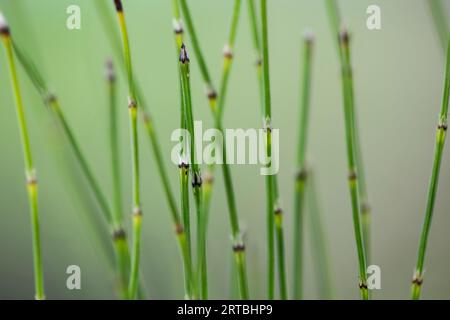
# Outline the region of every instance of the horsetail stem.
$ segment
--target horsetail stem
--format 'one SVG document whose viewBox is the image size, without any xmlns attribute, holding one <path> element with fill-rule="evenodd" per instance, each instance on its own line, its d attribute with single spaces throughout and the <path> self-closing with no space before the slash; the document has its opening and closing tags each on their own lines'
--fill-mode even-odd
<svg viewBox="0 0 450 320">
<path fill-rule="evenodd" d="M 234 258 L 238 271 L 238 278 L 240 295 L 242 299 L 248 299 L 248 282 L 246 273 L 245 246 L 241 237 L 232 181 L 231 173 L 227 164 L 225 162 L 222 166 L 226 193 L 229 209 L 230 222 L 232 231 Z M 185 0 L 180 0 L 181 6 L 188 30 L 191 36 L 195 54 L 199 57 L 200 68 L 203 79 L 207 86 L 208 90 L 208 97 L 210 104 L 211 110 L 215 119 L 216 129 L 223 133 L 223 128 L 221 122 L 220 112 L 217 112 L 216 104 L 217 94 L 213 88 L 203 57 L 190 15 L 190 13 Z M 234 11 L 232 24 L 231 39 L 234 44 L 236 26 L 238 19 L 238 14 Z M 205 188 L 209 193 L 212 186 L 213 177 L 211 172 L 207 172 L 205 176 L 205 181 L 209 184 Z M 222 157 L 226 160 L 226 150 L 222 147 Z M 240 6 L 235 5 L 233 10 L 238 10 Z"/>
<path fill-rule="evenodd" d="M 212 82 L 204 57 L 202 53 L 195 29 L 192 20 L 189 8 L 187 4 L 186 0 L 179 0 L 184 19 L 190 36 L 194 52 L 197 58 L 198 63 L 202 77 L 205 83 L 206 88 L 206 92 L 211 109 L 214 113 L 216 111 L 217 97 L 217 93 Z"/>
<path fill-rule="evenodd" d="M 305 192 L 308 175 L 308 171 L 306 167 L 306 157 L 310 102 L 311 80 L 312 57 L 314 44 L 314 36 L 310 33 L 306 33 L 304 39 L 303 51 L 302 55 L 303 61 L 302 68 L 303 72 L 301 92 L 299 131 L 297 153 L 297 168 L 298 172 L 296 177 L 295 186 L 295 201 L 294 226 L 294 242 L 293 246 L 294 250 L 293 254 L 294 262 L 294 299 L 302 299 L 303 275 L 303 253 L 304 231 L 304 214 Z"/>
<path fill-rule="evenodd" d="M 194 120 L 191 95 L 190 78 L 190 61 L 185 47 L 183 43 L 180 50 L 179 63 L 183 102 L 183 109 L 185 117 L 186 127 L 190 137 L 189 146 L 190 166 L 191 178 L 197 214 L 197 252 L 198 258 L 197 265 L 198 269 L 197 276 L 200 297 L 207 300 L 208 294 L 207 282 L 206 271 L 202 268 L 207 265 L 202 263 L 202 257 L 205 253 L 206 249 L 205 227 L 204 223 L 205 221 L 202 200 L 203 202 L 201 171 L 196 158 L 194 124 Z"/>
<path fill-rule="evenodd" d="M 342 66 L 344 113 L 346 132 L 347 153 L 349 174 L 348 178 L 353 216 L 354 230 L 358 256 L 359 266 L 359 286 L 362 299 L 367 300 L 369 297 L 367 285 L 366 266 L 366 260 L 363 237 L 361 228 L 360 219 L 361 212 L 358 184 L 358 173 L 356 156 L 355 126 L 351 93 L 351 77 L 352 69 L 350 59 L 350 38 L 348 33 L 345 29 L 341 31 L 339 38 L 343 64 Z"/>
<path fill-rule="evenodd" d="M 129 262 L 129 252 L 126 243 L 126 236 L 123 227 L 120 223 L 113 223 L 112 213 L 110 209 L 103 193 L 89 166 L 87 161 L 67 121 L 61 108 L 59 100 L 57 96 L 49 91 L 48 86 L 41 73 L 33 62 L 15 42 L 13 42 L 14 50 L 19 61 L 24 68 L 28 76 L 41 96 L 43 102 L 51 112 L 60 128 L 63 132 L 88 183 L 91 189 L 103 215 L 110 227 L 112 234 L 113 245 L 115 249 L 115 253 L 117 260 L 118 275 L 119 279 L 126 279 Z M 119 287 L 120 296 L 124 298 L 124 293 L 120 288 L 125 288 L 125 283 L 120 282 Z"/>
<path fill-rule="evenodd" d="M 444 8 L 442 2 L 439 0 L 428 0 L 427 2 L 434 21 L 435 27 L 438 34 L 441 45 L 444 53 L 445 53 L 447 46 L 447 41 L 449 33 L 449 27 L 447 22 Z"/>
<path fill-rule="evenodd" d="M 340 30 L 341 19 L 339 9 L 335 0 L 325 0 L 330 21 L 332 34 L 336 36 L 337 51 L 339 56 L 342 72 L 342 80 L 345 120 L 346 120 L 347 147 L 349 166 L 349 182 L 351 190 L 356 189 L 355 194 L 351 191 L 352 206 L 353 211 L 355 235 L 357 244 L 360 275 L 364 275 L 364 278 L 360 279 L 360 287 L 363 298 L 368 297 L 367 285 L 364 280 L 366 276 L 365 270 L 368 258 L 370 239 L 370 206 L 368 202 L 367 192 L 364 167 L 362 160 L 362 155 L 354 102 L 353 76 L 351 68 L 350 58 L 349 39 L 348 32 Z M 362 237 L 363 248 L 359 248 L 359 238 Z M 358 212 L 358 217 L 354 216 L 356 208 Z M 359 219 L 360 216 L 362 220 L 362 228 Z M 358 236 L 360 230 L 362 235 Z M 358 208 L 353 207 L 357 204 Z M 355 183 L 351 182 L 355 179 Z M 364 273 L 362 269 L 364 266 Z"/>
<path fill-rule="evenodd" d="M 45 300 L 43 273 L 39 220 L 38 199 L 38 183 L 33 161 L 28 130 L 20 88 L 14 57 L 11 34 L 10 29 L 2 13 L 0 11 L 0 35 L 4 44 L 8 61 L 11 83 L 14 95 L 16 106 L 16 110 L 21 139 L 25 166 L 26 182 L 30 212 L 32 231 L 33 254 L 34 270 L 35 300 Z"/>
<path fill-rule="evenodd" d="M 267 200 L 272 202 L 272 205 L 268 205 L 268 208 L 273 207 L 271 214 L 275 217 L 268 219 L 273 219 L 273 223 L 268 222 L 268 226 L 274 224 L 276 233 L 278 270 L 280 294 L 281 299 L 287 299 L 288 294 L 287 291 L 284 241 L 283 220 L 283 211 L 281 207 L 281 202 L 279 197 L 277 176 L 275 174 L 272 178 L 272 194 L 273 192 L 272 200 Z M 256 64 L 261 103 L 261 106 L 265 105 L 264 86 L 262 71 L 261 55 L 261 47 L 259 37 L 259 33 L 257 24 L 257 20 L 255 12 L 255 5 L 253 0 L 248 0 L 248 8 L 254 48 L 257 57 Z M 265 110 L 261 107 L 262 112 L 265 119 Z M 269 293 L 271 290 L 271 284 L 269 278 Z M 270 258 L 270 244 L 269 246 L 269 260 Z M 274 286 L 274 279 L 273 281 L 273 288 Z"/>
<path fill-rule="evenodd" d="M 105 73 L 108 88 L 109 110 L 108 109 L 109 117 L 109 140 L 111 152 L 111 173 L 113 184 L 114 211 L 113 209 L 114 220 L 119 224 L 121 224 L 122 218 L 122 197 L 121 188 L 120 165 L 120 155 L 118 143 L 117 105 L 116 98 L 116 77 L 113 62 L 109 60 L 106 64 Z"/>
<path fill-rule="evenodd" d="M 440 112 L 436 135 L 435 148 L 432 172 L 429 184 L 426 208 L 424 222 L 421 235 L 418 252 L 418 257 L 415 271 L 412 283 L 412 299 L 416 300 L 420 299 L 421 287 L 423 280 L 423 271 L 425 259 L 428 237 L 431 225 L 434 209 L 435 200 L 438 186 L 440 168 L 441 164 L 443 151 L 445 143 L 447 128 L 448 107 L 450 91 L 450 37 L 448 43 L 446 65 L 444 79 L 444 87 L 442 104 Z"/>
<path fill-rule="evenodd" d="M 366 261 L 369 261 L 370 255 L 370 235 L 371 213 L 371 208 L 369 203 L 363 161 L 362 157 L 360 137 L 357 119 L 357 116 L 354 104 L 353 74 L 349 73 L 349 84 L 345 94 L 347 94 L 352 110 L 352 121 L 354 124 L 356 163 L 359 178 L 358 189 L 360 196 L 360 209 L 361 213 L 363 237 L 366 259 Z M 338 35 L 340 31 L 341 18 L 338 6 L 336 0 L 325 0 L 326 2 L 330 22 L 333 35 Z M 342 54 L 338 36 L 336 36 L 336 45 L 340 60 L 342 66 L 345 64 L 345 58 Z"/>
<path fill-rule="evenodd" d="M 271 99 L 270 84 L 268 38 L 267 15 L 267 4 L 266 0 L 261 0 L 260 3 L 262 30 L 262 64 L 263 86 L 263 93 L 264 101 L 263 105 L 264 115 L 264 128 L 266 132 L 266 154 L 267 160 L 271 158 L 272 149 L 271 142 Z M 275 256 L 274 233 L 274 201 L 275 203 L 273 176 L 268 174 L 266 177 L 267 225 L 267 240 L 268 252 L 267 259 L 268 293 L 268 299 L 274 299 L 275 295 Z"/>
<path fill-rule="evenodd" d="M 122 36 L 123 53 L 127 74 L 129 95 L 128 93 L 128 103 L 130 127 L 132 165 L 133 191 L 133 241 L 132 250 L 131 267 L 128 290 L 128 297 L 135 300 L 138 290 L 138 283 L 140 256 L 140 245 L 142 225 L 142 213 L 140 201 L 140 184 L 139 161 L 139 151 L 137 125 L 138 103 L 136 96 L 132 67 L 132 62 L 130 49 L 127 29 L 121 0 L 114 0 L 120 29 Z"/>
<path fill-rule="evenodd" d="M 181 257 L 183 261 L 185 271 L 191 268 L 188 264 L 185 253 L 187 244 L 185 232 L 180 225 L 180 215 L 169 181 L 168 175 L 164 163 L 161 149 L 154 122 L 149 112 L 145 98 L 136 79 L 134 80 L 136 95 L 139 103 L 142 121 L 145 127 L 150 144 L 153 151 L 154 157 L 158 170 L 167 202 L 169 206 L 171 217 L 180 250 Z M 123 63 L 123 55 L 121 51 L 120 40 L 119 36 L 114 31 L 111 27 L 113 20 L 108 14 L 106 7 L 102 7 L 103 1 L 93 1 L 97 6 L 97 11 L 100 15 L 101 21 L 117 57 L 120 58 L 121 71 L 126 73 L 125 63 Z"/>
</svg>

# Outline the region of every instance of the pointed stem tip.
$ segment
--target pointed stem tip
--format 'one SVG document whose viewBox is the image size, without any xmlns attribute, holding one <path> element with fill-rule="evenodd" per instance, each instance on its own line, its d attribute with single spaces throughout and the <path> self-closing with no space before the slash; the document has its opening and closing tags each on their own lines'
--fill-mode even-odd
<svg viewBox="0 0 450 320">
<path fill-rule="evenodd" d="M 116 9 L 117 12 L 122 12 L 123 10 L 122 1 L 120 0 L 114 0 L 114 2 Z"/>
<path fill-rule="evenodd" d="M 5 36 L 9 36 L 10 32 L 8 24 L 2 12 L 0 12 L 0 35 Z"/>
<path fill-rule="evenodd" d="M 188 62 L 190 62 L 189 57 L 187 52 L 186 47 L 183 42 L 181 47 L 179 61 L 184 64 Z"/>
<path fill-rule="evenodd" d="M 343 27 L 342 27 L 340 32 L 339 35 L 339 39 L 340 43 L 344 45 L 348 45 L 350 41 L 350 36 L 347 28 Z"/>
</svg>

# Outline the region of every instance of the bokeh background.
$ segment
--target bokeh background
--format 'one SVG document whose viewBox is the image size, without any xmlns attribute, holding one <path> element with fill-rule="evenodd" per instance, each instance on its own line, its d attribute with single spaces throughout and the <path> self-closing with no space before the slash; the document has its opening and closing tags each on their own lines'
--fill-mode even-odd
<svg viewBox="0 0 450 320">
<path fill-rule="evenodd" d="M 373 262 L 382 268 L 382 289 L 373 293 L 374 298 L 407 299 L 415 263 L 433 154 L 434 136 L 442 93 L 444 55 L 425 0 L 340 0 L 342 14 L 353 35 L 353 56 L 356 95 L 370 199 L 373 213 Z M 288 266 L 291 280 L 291 238 L 296 139 L 298 128 L 301 37 L 305 28 L 313 29 L 317 40 L 314 60 L 309 158 L 317 177 L 321 210 L 332 264 L 335 298 L 358 299 L 357 262 L 346 177 L 347 173 L 338 60 L 323 1 L 311 0 L 277 0 L 269 1 L 269 28 L 274 126 L 280 129 L 281 148 L 279 181 L 286 215 Z M 104 63 L 113 53 L 91 0 L 0 0 L 0 7 L 9 21 L 14 38 L 38 64 L 59 96 L 65 113 L 105 192 L 112 194 L 108 142 L 107 92 L 104 77 Z M 59 145 L 60 136 L 35 90 L 21 68 L 20 77 L 40 185 L 41 228 L 46 294 L 51 299 L 94 299 L 113 298 L 112 275 L 82 218 L 87 209 L 79 200 L 80 191 L 69 181 L 82 177 L 80 171 Z M 0 50 L 0 298 L 33 298 L 32 258 L 29 214 L 24 184 L 23 161 L 5 54 Z M 179 124 L 177 69 L 172 29 L 171 2 L 162 0 L 124 0 L 135 70 L 154 116 L 173 190 L 178 195 L 177 169 L 170 161 L 170 134 Z M 144 224 L 141 269 L 150 298 L 183 298 L 183 281 L 177 245 L 172 232 L 168 209 L 146 137 L 141 129 L 141 151 Z M 265 219 L 264 178 L 258 174 L 259 166 L 240 166 L 232 168 L 240 218 L 246 230 L 251 297 L 265 298 Z M 254 57 L 246 5 L 244 0 L 241 15 L 224 120 L 226 128 L 257 128 L 261 127 L 257 84 L 254 69 Z M 446 149 L 427 256 L 423 298 L 450 298 L 449 202 L 450 182 L 449 150 Z M 228 215 L 221 174 L 219 170 L 211 211 L 208 250 L 211 298 L 229 298 L 230 248 Z M 233 0 L 190 0 L 191 11 L 214 83 L 218 86 L 222 64 L 221 55 L 231 17 Z M 131 206 L 130 162 L 125 80 L 119 77 L 120 140 L 125 211 Z M 195 117 L 210 126 L 212 122 L 195 56 L 191 53 L 193 97 Z M 309 234 L 306 240 L 305 298 L 318 298 Z M 376 3 L 382 8 L 382 30 L 370 32 L 366 27 L 366 7 Z M 66 290 L 66 267 L 72 264 L 80 265 L 82 273 L 82 291 Z M 81 7 L 81 30 L 68 30 L 66 9 L 71 3 Z M 92 202 L 86 185 L 83 193 Z"/>
</svg>

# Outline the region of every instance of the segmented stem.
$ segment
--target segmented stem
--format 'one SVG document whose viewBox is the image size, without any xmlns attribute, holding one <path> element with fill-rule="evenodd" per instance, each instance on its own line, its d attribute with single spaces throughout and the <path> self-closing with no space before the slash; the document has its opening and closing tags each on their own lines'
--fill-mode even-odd
<svg viewBox="0 0 450 320">
<path fill-rule="evenodd" d="M 5 25 L 0 26 L 0 35 L 4 44 L 8 61 L 11 83 L 15 100 L 17 117 L 18 121 L 25 165 L 26 182 L 30 212 L 32 235 L 33 257 L 35 296 L 36 300 L 45 300 L 41 247 L 38 202 L 38 183 L 33 161 L 28 130 L 20 88 L 15 62 L 10 31 L 0 12 L 0 18 Z"/>
<path fill-rule="evenodd" d="M 424 222 L 420 239 L 417 262 L 412 284 L 412 299 L 417 300 L 420 298 L 422 282 L 423 282 L 423 273 L 427 244 L 434 210 L 435 200 L 437 192 L 443 150 L 444 148 L 448 124 L 447 123 L 449 98 L 450 92 L 450 37 L 448 43 L 447 56 L 445 72 L 444 88 L 443 95 L 442 104 L 439 116 L 439 120 L 437 128 L 435 146 L 433 165 L 432 172 L 429 184 L 426 208 Z"/>
<path fill-rule="evenodd" d="M 133 196 L 133 239 L 131 265 L 128 293 L 130 299 L 135 299 L 137 295 L 140 257 L 140 243 L 142 224 L 142 213 L 140 201 L 140 184 L 139 161 L 139 153 L 137 125 L 138 103 L 136 96 L 132 67 L 132 62 L 126 23 L 121 0 L 114 1 L 116 7 L 117 15 L 122 37 L 123 55 L 127 73 L 129 96 L 128 104 L 130 127 L 131 145 L 132 167 L 133 188 L 132 192 Z"/>
<path fill-rule="evenodd" d="M 303 275 L 303 254 L 304 232 L 304 214 L 305 192 L 308 175 L 308 171 L 306 167 L 306 157 L 309 117 L 310 104 L 311 70 L 312 64 L 313 42 L 312 35 L 305 35 L 302 58 L 303 59 L 302 68 L 303 72 L 301 92 L 302 92 L 301 99 L 300 119 L 297 155 L 297 165 L 298 171 L 295 183 L 295 197 L 294 230 L 294 242 L 293 246 L 294 250 L 293 254 L 294 260 L 294 299 L 302 299 Z"/>
</svg>

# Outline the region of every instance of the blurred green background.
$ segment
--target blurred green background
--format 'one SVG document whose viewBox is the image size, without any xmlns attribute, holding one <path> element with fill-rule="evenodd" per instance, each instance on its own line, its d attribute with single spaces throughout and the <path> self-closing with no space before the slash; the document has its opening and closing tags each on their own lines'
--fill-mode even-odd
<svg viewBox="0 0 450 320">
<path fill-rule="evenodd" d="M 342 16 L 353 34 L 353 56 L 356 96 L 373 218 L 373 262 L 382 268 L 382 290 L 374 291 L 374 298 L 408 298 L 424 211 L 427 185 L 431 169 L 435 130 L 442 92 L 444 55 L 425 0 L 341 0 Z M 329 243 L 336 298 L 357 299 L 357 262 L 346 177 L 347 173 L 338 60 L 323 1 L 311 0 L 271 0 L 269 4 L 269 28 L 274 126 L 280 129 L 281 148 L 279 181 L 286 215 L 288 266 L 291 280 L 291 240 L 295 155 L 299 107 L 300 49 L 303 30 L 308 26 L 316 35 L 309 158 L 318 178 L 320 205 Z M 104 79 L 104 63 L 113 53 L 91 0 L 0 0 L 0 7 L 9 21 L 14 38 L 38 64 L 61 99 L 62 107 L 105 192 L 111 196 L 106 83 Z M 20 77 L 40 185 L 41 225 L 46 294 L 51 299 L 86 299 L 113 298 L 112 275 L 81 218 L 83 210 L 64 170 L 64 159 L 52 121 L 24 72 L 20 69 Z M 5 54 L 0 50 L 0 298 L 33 298 L 31 237 L 21 149 Z M 179 124 L 177 69 L 172 28 L 171 2 L 167 0 L 124 0 L 135 70 L 154 117 L 174 191 L 178 198 L 178 171 L 170 161 L 171 133 Z M 146 136 L 141 134 L 141 151 L 144 224 L 141 270 L 150 298 L 183 298 L 183 282 L 177 245 L 173 234 L 166 203 Z M 240 218 L 246 230 L 251 297 L 265 298 L 265 219 L 264 178 L 259 175 L 259 166 L 236 166 L 232 168 Z M 246 6 L 243 2 L 224 122 L 226 128 L 259 128 L 261 124 L 253 52 Z M 423 298 L 450 298 L 449 202 L 450 182 L 449 150 L 446 149 L 427 256 Z M 211 298 L 229 298 L 230 245 L 228 215 L 221 174 L 219 170 L 211 211 L 208 249 Z M 221 55 L 231 17 L 233 0 L 189 0 L 191 10 L 204 53 L 217 88 L 219 82 L 222 62 Z M 121 144 L 124 203 L 131 208 L 128 124 L 125 81 L 119 78 Z M 210 126 L 212 122 L 195 56 L 191 52 L 193 97 L 195 117 Z M 318 298 L 308 235 L 306 246 L 305 298 Z M 366 27 L 366 9 L 371 3 L 380 5 L 382 12 L 382 30 L 370 32 Z M 69 291 L 66 287 L 66 267 L 72 264 L 80 265 L 82 273 L 82 290 Z M 66 9 L 71 3 L 81 7 L 81 30 L 68 30 Z M 76 177 L 82 175 L 73 163 L 68 165 Z"/>
</svg>

